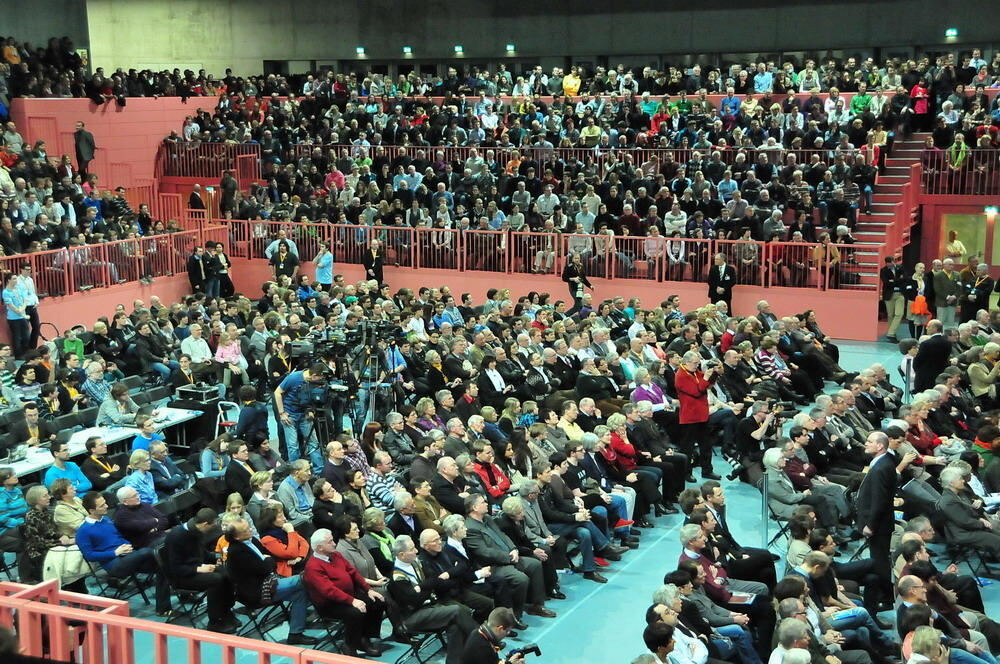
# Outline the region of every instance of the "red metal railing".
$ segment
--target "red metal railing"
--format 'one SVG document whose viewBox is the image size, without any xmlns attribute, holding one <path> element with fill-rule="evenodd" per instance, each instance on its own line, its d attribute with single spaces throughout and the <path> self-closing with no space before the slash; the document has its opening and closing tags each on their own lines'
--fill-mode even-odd
<svg viewBox="0 0 1000 664">
<path fill-rule="evenodd" d="M 162 175 L 206 179 L 214 181 L 218 180 L 225 169 L 235 169 L 239 156 L 248 156 L 259 166 L 255 177 L 259 178 L 260 145 L 255 143 L 204 143 L 166 142 L 162 145 Z M 249 176 L 254 174 L 252 167 L 244 166 Z"/>
<path fill-rule="evenodd" d="M 923 169 L 921 181 L 925 193 L 939 195 L 973 196 L 993 196 L 1000 195 L 1000 149 L 968 147 L 964 157 L 950 150 L 926 150 L 922 153 L 921 162 Z"/>
<path fill-rule="evenodd" d="M 587 275 L 615 279 L 641 279 L 659 281 L 705 281 L 714 255 L 720 251 L 737 270 L 739 284 L 789 288 L 843 288 L 875 290 L 879 264 L 878 245 L 834 245 L 841 254 L 839 259 L 818 252 L 816 243 L 764 242 L 653 237 L 641 237 L 486 230 L 471 230 L 232 220 L 224 223 L 230 246 L 229 255 L 235 258 L 267 259 L 281 233 L 305 264 L 314 258 L 320 242 L 330 242 L 336 263 L 359 264 L 372 239 L 379 239 L 385 249 L 386 266 L 456 270 L 462 272 L 481 272 L 560 275 L 570 253 L 582 254 Z M 840 279 L 841 272 L 849 272 L 852 276 Z"/>
<path fill-rule="evenodd" d="M 0 257 L 0 273 L 16 273 L 25 261 L 31 265 L 37 291 L 40 297 L 55 297 L 147 278 L 168 277 L 185 271 L 187 257 L 192 253 L 194 246 L 208 240 L 220 241 L 229 248 L 229 231 L 226 227 L 208 225 L 201 229 L 141 237 L 20 255 Z"/>
<path fill-rule="evenodd" d="M 16 629 L 23 654 L 32 657 L 45 657 L 58 661 L 75 661 L 84 664 L 170 664 L 170 653 L 185 652 L 185 661 L 190 663 L 215 662 L 230 664 L 252 656 L 258 664 L 358 664 L 361 660 L 345 656 L 259 640 L 227 635 L 130 617 L 128 602 L 60 591 L 56 579 L 34 586 L 6 583 L 0 584 L 0 625 Z"/>
</svg>

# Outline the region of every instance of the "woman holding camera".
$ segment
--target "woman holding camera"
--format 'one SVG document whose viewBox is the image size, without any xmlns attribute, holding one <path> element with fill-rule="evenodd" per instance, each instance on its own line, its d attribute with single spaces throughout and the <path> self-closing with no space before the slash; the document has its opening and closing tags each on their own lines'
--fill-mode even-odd
<svg viewBox="0 0 1000 664">
<path fill-rule="evenodd" d="M 712 451 L 711 438 L 708 425 L 709 414 L 708 391 L 716 379 L 719 367 L 717 362 L 711 361 L 705 369 L 701 369 L 702 356 L 696 351 L 688 351 L 683 356 L 675 377 L 675 386 L 680 404 L 679 411 L 679 421 L 682 431 L 681 450 L 693 460 L 696 445 L 703 479 L 720 480 L 720 476 L 714 473 L 712 466 Z"/>
</svg>

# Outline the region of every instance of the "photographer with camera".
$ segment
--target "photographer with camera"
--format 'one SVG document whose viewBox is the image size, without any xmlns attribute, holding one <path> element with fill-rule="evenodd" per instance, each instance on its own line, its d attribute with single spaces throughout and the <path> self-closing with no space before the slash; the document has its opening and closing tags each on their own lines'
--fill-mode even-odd
<svg viewBox="0 0 1000 664">
<path fill-rule="evenodd" d="M 504 647 L 503 639 L 512 633 L 515 622 L 515 618 L 512 610 L 505 607 L 497 607 L 490 613 L 486 622 L 468 636 L 462 653 L 461 664 L 521 664 L 526 654 L 542 655 L 540 649 L 536 644 L 526 645 L 508 652 L 506 658 L 501 658 L 499 653 Z"/>
<path fill-rule="evenodd" d="M 323 461 L 315 428 L 315 416 L 310 400 L 312 388 L 324 382 L 326 367 L 322 362 L 314 362 L 306 369 L 289 373 L 274 391 L 274 406 L 284 433 L 286 449 L 286 458 L 291 462 L 307 455 L 314 468 L 323 468 Z"/>
<path fill-rule="evenodd" d="M 701 354 L 692 350 L 685 353 L 675 377 L 675 386 L 680 404 L 679 422 L 682 430 L 682 451 L 693 461 L 696 445 L 703 479 L 722 479 L 712 471 L 712 450 L 711 439 L 708 425 L 709 415 L 708 391 L 717 377 L 720 366 L 716 360 L 706 361 L 703 365 Z"/>
<path fill-rule="evenodd" d="M 763 474 L 762 458 L 765 450 L 773 446 L 774 438 L 780 429 L 778 418 L 784 406 L 779 402 L 772 407 L 768 401 L 759 400 L 754 401 L 749 413 L 737 426 L 736 440 L 735 441 L 745 480 L 754 485 L 759 481 Z"/>
</svg>

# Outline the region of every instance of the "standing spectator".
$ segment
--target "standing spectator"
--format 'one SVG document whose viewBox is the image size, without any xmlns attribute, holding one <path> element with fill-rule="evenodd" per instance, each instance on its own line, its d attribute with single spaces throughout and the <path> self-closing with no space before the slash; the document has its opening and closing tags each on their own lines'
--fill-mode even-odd
<svg viewBox="0 0 1000 664">
<path fill-rule="evenodd" d="M 366 279 L 377 281 L 380 287 L 383 282 L 384 278 L 383 270 L 384 264 L 384 252 L 381 247 L 379 239 L 372 239 L 369 248 L 362 257 L 362 264 L 365 269 Z"/>
<path fill-rule="evenodd" d="M 37 347 L 40 334 L 40 321 L 37 309 L 39 300 L 34 282 L 32 278 L 32 266 L 28 263 L 22 263 L 17 281 L 17 288 L 20 293 L 30 328 L 28 344 L 28 349 Z"/>
<path fill-rule="evenodd" d="M 720 480 L 720 476 L 714 473 L 712 467 L 712 450 L 710 434 L 707 423 L 709 417 L 708 392 L 715 380 L 718 361 L 703 371 L 699 368 L 702 358 L 697 351 L 688 351 L 683 355 L 681 365 L 675 376 L 675 386 L 680 404 L 679 424 L 682 426 L 684 442 L 683 452 L 692 459 L 697 444 L 703 479 Z"/>
<path fill-rule="evenodd" d="M 708 296 L 711 303 L 722 301 L 726 303 L 728 310 L 732 312 L 732 291 L 736 283 L 736 273 L 735 268 L 727 264 L 725 255 L 720 252 L 714 256 L 714 267 L 710 270 L 708 280 Z"/>
<path fill-rule="evenodd" d="M 11 343 L 15 358 L 20 358 L 29 347 L 30 337 L 29 319 L 23 294 L 18 287 L 19 281 L 18 274 L 9 274 L 6 280 L 6 286 L 2 293 L 2 299 L 6 309 L 6 315 L 11 335 Z"/>
<path fill-rule="evenodd" d="M 90 163 L 94 158 L 97 147 L 96 146 L 93 134 L 85 129 L 85 122 L 79 121 L 75 123 L 76 129 L 74 133 L 74 143 L 79 174 L 85 181 L 88 176 L 88 168 Z"/>
<path fill-rule="evenodd" d="M 891 596 L 891 576 L 890 542 L 894 526 L 893 509 L 893 498 L 895 494 L 897 479 L 895 455 L 888 453 L 888 438 L 884 432 L 876 431 L 868 435 L 865 444 L 865 452 L 873 458 L 857 492 L 855 502 L 857 509 L 857 527 L 868 540 L 870 556 L 874 565 L 874 573 L 879 576 L 886 597 Z"/>
<path fill-rule="evenodd" d="M 889 326 L 887 332 L 887 340 L 893 343 L 897 342 L 896 332 L 902 320 L 904 314 L 906 299 L 903 293 L 903 278 L 901 265 L 897 264 L 894 256 L 886 256 L 885 265 L 880 271 L 881 291 L 881 297 L 885 305 Z"/>
</svg>

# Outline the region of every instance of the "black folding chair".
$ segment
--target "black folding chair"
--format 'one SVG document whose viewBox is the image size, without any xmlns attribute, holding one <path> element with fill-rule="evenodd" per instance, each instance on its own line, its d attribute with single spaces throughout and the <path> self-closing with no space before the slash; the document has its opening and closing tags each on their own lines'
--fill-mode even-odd
<svg viewBox="0 0 1000 664">
<path fill-rule="evenodd" d="M 174 610 L 172 615 L 166 621 L 172 623 L 183 617 L 187 617 L 192 627 L 198 628 L 200 618 L 207 617 L 206 591 L 179 588 L 172 577 L 167 571 L 165 548 L 161 545 L 154 548 L 154 556 L 160 571 L 171 590 L 176 597 L 180 606 L 180 610 Z"/>
</svg>

